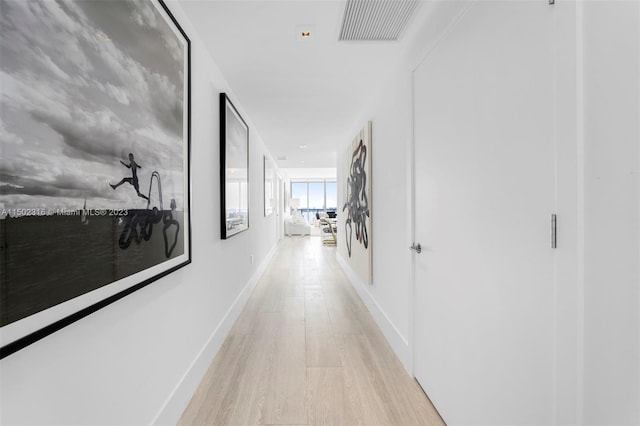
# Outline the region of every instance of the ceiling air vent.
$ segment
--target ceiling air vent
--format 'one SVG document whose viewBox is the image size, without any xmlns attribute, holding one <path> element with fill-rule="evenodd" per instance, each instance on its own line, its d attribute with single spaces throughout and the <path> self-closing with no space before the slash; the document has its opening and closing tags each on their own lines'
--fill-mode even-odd
<svg viewBox="0 0 640 426">
<path fill-rule="evenodd" d="M 339 40 L 344 41 L 394 41 L 398 40 L 410 18 L 416 9 L 419 0 L 347 0 Z"/>
</svg>

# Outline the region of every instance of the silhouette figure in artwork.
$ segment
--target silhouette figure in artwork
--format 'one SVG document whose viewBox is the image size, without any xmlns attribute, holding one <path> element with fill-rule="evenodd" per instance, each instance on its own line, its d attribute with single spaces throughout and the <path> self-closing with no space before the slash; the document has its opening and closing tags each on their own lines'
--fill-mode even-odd
<svg viewBox="0 0 640 426">
<path fill-rule="evenodd" d="M 137 163 L 135 162 L 133 153 L 129 153 L 129 160 L 130 164 L 127 164 L 120 159 L 121 164 L 128 168 L 132 170 L 132 177 L 128 178 L 124 178 L 118 183 L 114 185 L 110 183 L 109 185 L 115 190 L 116 188 L 125 183 L 130 183 L 135 189 L 139 197 L 143 198 L 149 201 L 149 198 L 143 194 L 139 190 L 139 185 L 137 173 L 137 169 L 142 167 Z"/>
</svg>

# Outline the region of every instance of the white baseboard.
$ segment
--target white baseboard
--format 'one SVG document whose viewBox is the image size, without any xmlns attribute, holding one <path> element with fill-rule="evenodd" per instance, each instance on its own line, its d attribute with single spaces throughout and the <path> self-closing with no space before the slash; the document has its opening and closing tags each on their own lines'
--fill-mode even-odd
<svg viewBox="0 0 640 426">
<path fill-rule="evenodd" d="M 412 375 L 412 362 L 411 351 L 407 340 L 399 331 L 383 310 L 369 291 L 370 285 L 366 284 L 357 274 L 343 257 L 338 252 L 336 256 L 338 263 L 341 267 L 360 297 L 363 301 L 391 347 L 402 363 L 407 371 Z"/>
<path fill-rule="evenodd" d="M 226 313 L 207 341 L 158 412 L 151 424 L 156 425 L 176 425 L 203 377 L 219 350 L 245 305 L 248 299 L 278 247 L 276 242 Z"/>
</svg>

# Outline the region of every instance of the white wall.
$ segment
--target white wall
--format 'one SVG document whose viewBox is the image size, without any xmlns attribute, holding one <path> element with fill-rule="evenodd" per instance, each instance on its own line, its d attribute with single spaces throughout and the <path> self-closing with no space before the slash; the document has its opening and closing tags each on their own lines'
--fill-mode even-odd
<svg viewBox="0 0 640 426">
<path fill-rule="evenodd" d="M 218 94 L 222 91 L 228 92 L 238 108 L 242 108 L 179 7 L 172 2 L 168 5 L 191 39 L 192 53 L 192 137 L 191 146 L 193 263 L 14 354 L 1 361 L 0 424 L 148 424 L 152 422 L 175 424 L 227 333 L 257 277 L 261 263 L 267 260 L 276 242 L 275 215 L 263 218 L 262 156 L 267 152 L 255 128 L 250 129 L 250 168 L 251 204 L 250 229 L 225 241 L 220 239 Z M 255 263 L 250 265 L 249 255 L 254 255 Z"/>
<path fill-rule="evenodd" d="M 325 180 L 336 179 L 336 168 L 334 167 L 332 168 L 281 168 L 280 171 L 290 180 Z"/>
<path fill-rule="evenodd" d="M 370 109 L 358 124 L 361 129 L 368 120 L 372 120 L 372 142 L 371 147 L 372 177 L 371 216 L 372 220 L 371 245 L 373 252 L 373 276 L 371 285 L 366 284 L 352 269 L 349 277 L 357 283 L 356 287 L 384 333 L 405 365 L 409 363 L 408 339 L 409 335 L 409 319 L 407 312 L 411 264 L 408 247 L 410 239 L 409 185 L 407 163 L 411 140 L 410 81 L 407 73 L 402 73 L 388 82 L 370 104 Z M 338 213 L 338 254 L 344 264 L 349 264 L 344 231 L 345 213 Z M 342 167 L 338 167 L 338 198 L 340 206 L 344 205 L 346 175 Z M 338 165 L 344 164 L 345 151 L 341 148 L 338 153 Z"/>
<path fill-rule="evenodd" d="M 584 2 L 584 306 L 584 422 L 588 424 L 640 424 L 640 275 L 639 271 L 640 211 L 639 123 L 640 113 L 640 2 L 616 1 Z"/>
</svg>

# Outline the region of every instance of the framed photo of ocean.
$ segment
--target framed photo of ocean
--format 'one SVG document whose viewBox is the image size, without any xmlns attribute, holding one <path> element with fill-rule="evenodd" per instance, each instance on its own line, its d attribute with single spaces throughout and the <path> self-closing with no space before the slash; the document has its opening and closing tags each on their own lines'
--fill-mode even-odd
<svg viewBox="0 0 640 426">
<path fill-rule="evenodd" d="M 190 263 L 191 257 L 190 183 L 190 41 L 162 0 L 122 0 L 100 1 L 67 0 L 63 2 L 5 0 L 0 11 L 0 245 L 0 355 L 1 359 Z"/>
</svg>

